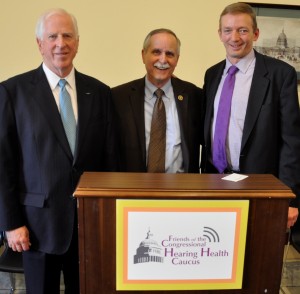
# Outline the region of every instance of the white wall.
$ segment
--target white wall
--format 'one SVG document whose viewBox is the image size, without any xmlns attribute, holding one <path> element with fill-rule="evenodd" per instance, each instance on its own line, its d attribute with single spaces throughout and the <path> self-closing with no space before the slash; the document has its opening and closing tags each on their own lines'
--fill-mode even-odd
<svg viewBox="0 0 300 294">
<path fill-rule="evenodd" d="M 74 1 L 66 0 L 28 0 L 24 1 L 16 0 L 1 0 L 0 17 L 0 81 L 17 74 L 37 67 L 42 61 L 35 41 L 34 30 L 37 18 L 46 8 L 61 7 L 76 15 L 78 21 L 80 37 L 79 52 L 75 60 L 75 66 L 80 71 L 93 76 L 112 86 L 143 76 L 145 71 L 141 58 L 141 49 L 143 41 L 148 32 L 155 28 L 164 27 L 174 30 L 182 42 L 181 56 L 175 73 L 178 77 L 192 82 L 201 87 L 203 83 L 204 72 L 207 68 L 224 58 L 225 52 L 217 34 L 219 15 L 225 6 L 233 2 L 224 0 L 212 0 L 208 1 L 194 0 L 111 0 L 107 1 L 95 0 Z M 300 0 L 267 0 L 259 1 L 251 0 L 255 3 L 267 3 L 300 5 Z"/>
</svg>

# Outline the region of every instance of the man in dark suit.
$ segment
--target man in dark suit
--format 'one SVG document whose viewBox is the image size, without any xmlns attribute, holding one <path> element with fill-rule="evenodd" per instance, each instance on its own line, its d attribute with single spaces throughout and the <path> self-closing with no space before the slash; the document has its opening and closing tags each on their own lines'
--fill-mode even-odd
<svg viewBox="0 0 300 294">
<path fill-rule="evenodd" d="M 166 118 L 166 147 L 164 151 L 160 149 L 159 153 L 165 153 L 165 163 L 163 172 L 172 173 L 180 173 L 182 172 L 199 173 L 199 155 L 201 131 L 201 114 L 202 90 L 191 83 L 180 80 L 172 75 L 178 62 L 180 51 L 180 42 L 175 33 L 167 29 L 157 29 L 149 33 L 145 39 L 142 51 L 142 58 L 146 68 L 147 73 L 145 77 L 130 82 L 116 87 L 112 89 L 113 99 L 116 112 L 117 124 L 117 129 L 119 132 L 119 142 L 118 146 L 121 154 L 121 170 L 129 172 L 147 172 L 151 124 L 153 109 L 156 99 L 154 92 L 159 88 L 164 91 L 163 100 L 165 106 Z"/>
<path fill-rule="evenodd" d="M 259 174 L 273 174 L 293 190 L 298 198 L 290 203 L 288 218 L 288 228 L 294 224 L 298 215 L 298 199 L 300 195 L 300 121 L 297 88 L 297 76 L 294 68 L 282 61 L 260 54 L 253 49 L 253 42 L 258 39 L 259 33 L 257 26 L 255 13 L 249 5 L 242 3 L 235 3 L 226 7 L 221 14 L 219 22 L 219 36 L 226 49 L 226 59 L 208 69 L 205 75 L 204 88 L 206 110 L 204 128 L 205 146 L 203 150 L 201 168 L 203 173 L 229 173 L 233 171 L 248 174 L 254 173 Z M 227 75 L 228 68 L 233 65 L 237 66 L 238 70 L 235 76 L 235 83 L 232 100 L 228 131 L 225 142 L 225 151 L 227 159 L 227 168 L 223 170 L 217 170 L 215 160 L 219 155 L 213 156 L 213 143 L 216 135 L 215 128 L 222 86 Z"/>
<path fill-rule="evenodd" d="M 97 80 L 74 70 L 73 60 L 77 53 L 79 38 L 76 19 L 64 10 L 56 9 L 44 13 L 37 23 L 36 36 L 39 49 L 43 57 L 43 64 L 36 69 L 9 79 L 0 84 L 0 208 L 0 229 L 6 231 L 9 246 L 16 251 L 23 252 L 23 256 L 27 294 L 60 293 L 60 274 L 63 270 L 66 293 L 74 294 L 79 293 L 79 275 L 76 202 L 72 196 L 81 175 L 85 170 L 94 171 L 116 170 L 114 133 L 112 123 L 111 93 L 109 87 Z M 65 129 L 60 115 L 62 108 L 59 82 L 61 78 L 67 81 L 67 91 L 71 100 L 72 115 L 75 120 L 74 143 L 68 142 L 68 133 Z"/>
</svg>

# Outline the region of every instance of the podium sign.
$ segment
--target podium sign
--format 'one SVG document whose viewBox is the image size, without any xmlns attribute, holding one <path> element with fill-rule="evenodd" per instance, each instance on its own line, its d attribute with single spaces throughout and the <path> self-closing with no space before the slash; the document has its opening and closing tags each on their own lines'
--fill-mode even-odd
<svg viewBox="0 0 300 294">
<path fill-rule="evenodd" d="M 246 238 L 249 201 L 245 200 L 229 201 L 231 200 L 210 201 L 200 200 L 196 201 L 180 200 L 117 200 L 117 290 L 172 290 L 215 289 L 240 289 L 242 284 L 244 257 Z"/>
</svg>

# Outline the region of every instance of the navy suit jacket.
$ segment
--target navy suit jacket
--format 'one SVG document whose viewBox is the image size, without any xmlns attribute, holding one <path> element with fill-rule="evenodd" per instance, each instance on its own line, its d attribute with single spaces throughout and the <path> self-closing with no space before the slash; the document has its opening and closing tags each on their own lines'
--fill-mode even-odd
<svg viewBox="0 0 300 294">
<path fill-rule="evenodd" d="M 119 140 L 118 144 L 120 156 L 120 167 L 122 171 L 133 172 L 146 172 L 146 153 L 145 130 L 144 108 L 145 86 L 145 78 L 141 78 L 116 87 L 112 89 L 113 101 L 115 106 L 117 127 L 119 134 Z M 202 110 L 201 106 L 202 100 L 202 90 L 191 83 L 183 81 L 177 78 L 172 78 L 171 81 L 174 93 L 178 115 L 180 127 L 182 150 L 183 155 L 184 171 L 192 173 L 199 173 L 199 161 L 201 130 L 201 116 Z"/>
<path fill-rule="evenodd" d="M 272 174 L 276 176 L 292 189 L 297 196 L 300 197 L 300 117 L 297 87 L 297 77 L 295 69 L 286 63 L 261 54 L 255 51 L 256 61 L 246 114 L 241 145 L 240 160 L 240 172 L 247 174 L 255 173 L 258 174 Z M 205 75 L 204 86 L 204 90 L 206 109 L 204 128 L 205 144 L 202 154 L 202 161 L 201 168 L 203 172 L 207 172 L 211 155 L 211 127 L 213 114 L 214 100 L 225 65 L 225 60 L 208 69 Z"/>
<path fill-rule="evenodd" d="M 72 196 L 81 174 L 85 171 L 103 171 L 116 170 L 115 143 L 112 118 L 111 95 L 109 87 L 95 79 L 75 71 L 78 108 L 77 139 L 76 150 L 73 158 L 64 130 L 58 109 L 47 79 L 41 66 L 37 69 L 14 77 L 0 84 L 0 194 L 0 230 L 10 230 L 26 225 L 29 230 L 32 247 L 43 252 L 55 254 L 62 254 L 68 249 L 72 236 L 76 206 L 76 202 Z"/>
</svg>

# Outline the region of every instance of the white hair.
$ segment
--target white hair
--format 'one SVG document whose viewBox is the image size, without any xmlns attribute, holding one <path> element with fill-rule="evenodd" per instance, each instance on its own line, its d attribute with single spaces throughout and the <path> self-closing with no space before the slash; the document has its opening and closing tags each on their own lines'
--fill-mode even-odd
<svg viewBox="0 0 300 294">
<path fill-rule="evenodd" d="M 41 15 L 38 20 L 36 25 L 35 32 L 36 38 L 42 40 L 44 32 L 44 25 L 46 20 L 50 17 L 57 14 L 58 15 L 66 15 L 70 17 L 72 21 L 75 33 L 75 36 L 77 40 L 79 36 L 77 22 L 76 18 L 71 14 L 67 12 L 67 11 L 63 9 L 58 8 L 56 9 L 52 9 L 48 10 Z"/>
</svg>

